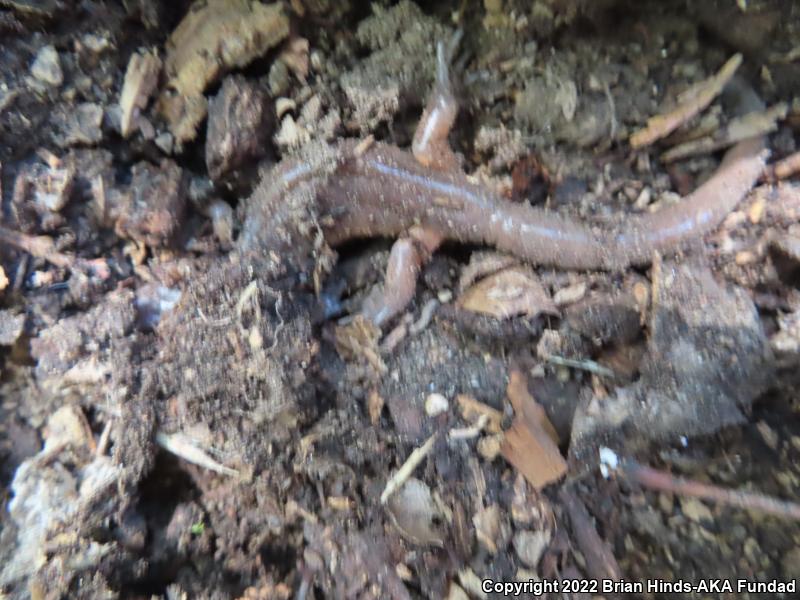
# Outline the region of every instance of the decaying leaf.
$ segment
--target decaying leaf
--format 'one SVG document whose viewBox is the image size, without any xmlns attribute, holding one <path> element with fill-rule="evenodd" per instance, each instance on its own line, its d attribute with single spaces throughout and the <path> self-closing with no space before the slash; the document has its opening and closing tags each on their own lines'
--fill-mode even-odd
<svg viewBox="0 0 800 600">
<path fill-rule="evenodd" d="M 505 459 L 524 475 L 527 480 L 535 489 L 540 490 L 547 485 L 558 480 L 566 473 L 567 465 L 558 448 L 558 438 L 555 429 L 542 408 L 528 393 L 524 375 L 517 371 L 512 371 L 507 391 L 507 395 L 515 411 L 515 418 L 510 429 L 506 431 L 501 451 Z"/>
<path fill-rule="evenodd" d="M 389 498 L 387 505 L 388 511 L 393 521 L 405 538 L 417 544 L 442 546 L 443 542 L 443 527 L 444 517 L 429 488 L 425 483 L 415 478 L 409 478 L 401 488 Z"/>
<path fill-rule="evenodd" d="M 289 20 L 281 3 L 265 4 L 251 0 L 208 0 L 204 2 L 196 2 L 172 34 L 168 42 L 165 66 L 169 82 L 159 101 L 159 110 L 166 120 L 177 142 L 181 143 L 195 139 L 197 125 L 207 114 L 207 101 L 203 95 L 207 86 L 232 69 L 243 67 L 283 40 L 289 34 Z"/>
<path fill-rule="evenodd" d="M 519 264 L 519 260 L 513 255 L 492 251 L 478 251 L 471 254 L 469 263 L 462 269 L 458 284 L 458 290 L 462 292 L 473 284 L 477 280 L 506 268 Z"/>
<path fill-rule="evenodd" d="M 470 311 L 489 315 L 501 319 L 521 315 L 532 317 L 542 313 L 558 314 L 555 305 L 534 273 L 526 267 L 511 267 L 489 276 L 474 285 L 465 292 L 458 301 L 461 307 Z"/>
</svg>

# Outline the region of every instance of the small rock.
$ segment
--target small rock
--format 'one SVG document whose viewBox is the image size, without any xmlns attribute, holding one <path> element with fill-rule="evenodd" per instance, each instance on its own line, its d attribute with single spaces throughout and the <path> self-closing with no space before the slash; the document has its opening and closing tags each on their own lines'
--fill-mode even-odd
<svg viewBox="0 0 800 600">
<path fill-rule="evenodd" d="M 479 454 L 486 460 L 490 462 L 494 460 L 500 453 L 503 439 L 503 434 L 495 434 L 480 438 L 476 446 Z"/>
<path fill-rule="evenodd" d="M 24 326 L 25 318 L 25 314 L 15 314 L 10 310 L 0 310 L 0 346 L 9 346 L 14 344 L 21 334 Z"/>
<path fill-rule="evenodd" d="M 297 124 L 291 115 L 287 114 L 282 120 L 280 129 L 274 139 L 277 145 L 285 148 L 298 147 L 310 140 L 310 136 L 309 132 Z"/>
<path fill-rule="evenodd" d="M 58 53 L 53 45 L 47 45 L 40 49 L 31 67 L 31 75 L 36 79 L 46 84 L 54 87 L 58 87 L 63 83 L 64 77 Z"/>
<path fill-rule="evenodd" d="M 531 568 L 535 568 L 539 562 L 544 551 L 547 547 L 550 541 L 550 533 L 546 531 L 538 531 L 534 532 L 523 530 L 517 532 L 514 536 L 513 543 L 516 553 L 522 563 L 526 566 Z"/>
<path fill-rule="evenodd" d="M 695 498 L 688 497 L 681 499 L 681 508 L 684 515 L 691 520 L 695 522 L 707 521 L 711 521 L 713 517 L 710 509 L 699 500 Z"/>
<path fill-rule="evenodd" d="M 759 559 L 763 554 L 756 539 L 752 537 L 748 537 L 743 544 L 743 554 L 751 565 L 755 566 L 759 566 Z"/>
<path fill-rule="evenodd" d="M 274 61 L 270 69 L 267 77 L 267 81 L 270 93 L 273 97 L 280 96 L 286 93 L 290 85 L 290 77 L 287 65 L 282 61 Z"/>
<path fill-rule="evenodd" d="M 174 139 L 171 133 L 167 132 L 163 132 L 156 136 L 154 140 L 155 145 L 163 152 L 168 155 L 172 154 Z"/>
<path fill-rule="evenodd" d="M 387 509 L 394 523 L 405 538 L 416 544 L 441 546 L 443 542 L 442 522 L 443 517 L 428 486 L 423 482 L 412 477 L 406 481 L 402 488 L 390 497 L 387 503 Z"/>
<path fill-rule="evenodd" d="M 448 591 L 447 600 L 469 600 L 469 597 L 465 591 L 457 584 L 453 582 L 451 583 Z"/>
<path fill-rule="evenodd" d="M 102 125 L 104 112 L 101 105 L 94 103 L 83 103 L 56 118 L 61 134 L 57 140 L 60 146 L 85 145 L 94 145 L 102 140 Z"/>
<path fill-rule="evenodd" d="M 597 293 L 566 308 L 566 319 L 570 327 L 585 337 L 601 345 L 614 344 L 626 344 L 631 342 L 639 336 L 641 331 L 640 316 L 634 299 L 628 295 L 618 294 L 605 294 Z"/>
<path fill-rule="evenodd" d="M 442 394 L 436 393 L 432 393 L 427 396 L 425 403 L 425 408 L 426 414 L 430 417 L 434 417 L 447 411 L 449 407 L 448 400 Z"/>
</svg>

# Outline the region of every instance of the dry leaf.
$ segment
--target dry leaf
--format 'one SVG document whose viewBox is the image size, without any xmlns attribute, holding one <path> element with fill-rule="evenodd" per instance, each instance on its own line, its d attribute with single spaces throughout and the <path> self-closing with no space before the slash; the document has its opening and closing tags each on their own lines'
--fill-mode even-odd
<svg viewBox="0 0 800 600">
<path fill-rule="evenodd" d="M 556 307 L 534 273 L 529 269 L 522 267 L 512 267 L 487 277 L 474 285 L 463 294 L 458 302 L 461 307 L 470 311 L 490 315 L 500 319 L 521 315 L 532 317 L 542 313 L 558 314 Z"/>
<path fill-rule="evenodd" d="M 529 394 L 524 376 L 519 371 L 512 371 L 507 394 L 515 410 L 516 415 L 511 427 L 506 433 L 501 450 L 505 459 L 524 475 L 527 480 L 535 489 L 540 490 L 547 485 L 558 480 L 566 473 L 567 465 L 558 448 L 556 431 L 543 409 Z"/>
<path fill-rule="evenodd" d="M 493 251 L 478 251 L 471 254 L 469 263 L 462 269 L 458 284 L 458 290 L 462 292 L 479 279 L 506 268 L 519 264 L 519 259 L 512 255 Z"/>
</svg>

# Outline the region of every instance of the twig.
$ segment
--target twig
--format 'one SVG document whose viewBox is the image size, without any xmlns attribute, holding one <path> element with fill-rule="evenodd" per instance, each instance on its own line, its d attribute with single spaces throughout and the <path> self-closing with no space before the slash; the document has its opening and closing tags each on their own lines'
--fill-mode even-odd
<svg viewBox="0 0 800 600">
<path fill-rule="evenodd" d="M 766 134 L 777 130 L 777 121 L 785 119 L 788 112 L 788 104 L 780 103 L 770 108 L 760 111 L 752 112 L 733 119 L 725 126 L 706 136 L 679 144 L 669 149 L 661 155 L 661 160 L 666 163 L 703 154 L 707 154 L 732 145 L 742 140 Z"/>
<path fill-rule="evenodd" d="M 385 504 L 389 497 L 402 486 L 411 475 L 416 468 L 431 451 L 439 434 L 433 433 L 423 445 L 415 449 L 393 477 L 388 480 L 385 488 L 380 498 L 381 504 Z"/>
<path fill-rule="evenodd" d="M 800 504 L 771 497 L 763 494 L 741 490 L 726 489 L 718 486 L 675 476 L 665 471 L 658 470 L 641 464 L 632 460 L 628 459 L 623 461 L 617 472 L 629 480 L 651 489 L 670 492 L 675 494 L 708 500 L 716 503 L 745 509 L 758 511 L 784 518 L 800 520 Z"/>
<path fill-rule="evenodd" d="M 430 323 L 435 312 L 439 305 L 439 301 L 436 299 L 430 299 L 423 307 L 419 319 L 409 327 L 409 331 L 412 335 L 416 335 L 422 332 Z"/>
<path fill-rule="evenodd" d="M 220 464 L 195 445 L 189 437 L 182 433 L 168 434 L 162 431 L 157 431 L 155 439 L 156 443 L 166 450 L 189 462 L 199 466 L 224 475 L 236 476 L 240 475 L 238 471 Z"/>
<path fill-rule="evenodd" d="M 679 105 L 673 110 L 665 114 L 657 115 L 649 119 L 645 128 L 634 133 L 630 139 L 631 146 L 635 149 L 647 146 L 664 137 L 691 119 L 707 107 L 722 90 L 735 73 L 742 61 L 742 54 L 736 54 L 728 60 L 718 72 L 709 78 L 688 90 L 679 99 Z"/>
<path fill-rule="evenodd" d="M 7 244 L 25 252 L 37 258 L 41 258 L 58 267 L 69 268 L 75 266 L 76 258 L 72 256 L 62 253 L 54 249 L 54 243 L 51 237 L 43 236 L 33 236 L 19 232 L 0 226 L 0 243 Z"/>
<path fill-rule="evenodd" d="M 556 365 L 569 367 L 587 371 L 603 377 L 613 378 L 617 377 L 613 370 L 603 366 L 592 360 L 579 360 L 567 358 L 556 355 L 547 355 L 544 359 Z"/>
<path fill-rule="evenodd" d="M 586 566 L 589 576 L 596 579 L 607 579 L 618 580 L 622 578 L 621 570 L 607 542 L 601 539 L 592 522 L 590 515 L 581 501 L 567 486 L 563 486 L 559 492 L 559 497 L 569 516 L 575 538 L 586 562 Z"/>
<path fill-rule="evenodd" d="M 489 414 L 481 414 L 478 418 L 475 424 L 469 427 L 463 428 L 453 428 L 448 433 L 448 439 L 452 441 L 461 440 L 472 439 L 479 436 L 489 422 Z"/>
</svg>

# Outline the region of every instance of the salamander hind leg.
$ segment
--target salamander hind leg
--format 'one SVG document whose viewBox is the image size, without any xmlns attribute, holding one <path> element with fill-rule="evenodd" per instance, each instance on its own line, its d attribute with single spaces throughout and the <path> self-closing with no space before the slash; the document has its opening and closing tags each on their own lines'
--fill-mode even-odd
<svg viewBox="0 0 800 600">
<path fill-rule="evenodd" d="M 458 107 L 451 86 L 448 63 L 460 36 L 454 37 L 449 52 L 441 41 L 437 45 L 437 70 L 436 81 L 427 105 L 416 129 L 412 144 L 412 153 L 419 163 L 433 170 L 452 171 L 460 168 L 457 158 L 449 146 L 448 135 L 456 119 Z M 379 302 L 364 308 L 364 315 L 380 326 L 404 310 L 414 297 L 417 279 L 421 268 L 443 241 L 444 236 L 436 230 L 414 226 L 407 235 L 398 239 L 392 247 L 385 277 L 383 291 Z"/>
<path fill-rule="evenodd" d="M 458 110 L 457 101 L 453 93 L 449 73 L 449 57 L 443 42 L 438 42 L 437 47 L 437 71 L 435 83 L 425 109 L 416 129 L 412 144 L 412 153 L 422 165 L 441 171 L 454 170 L 459 168 L 458 160 L 449 145 L 447 138 L 455 122 Z M 459 38 L 455 37 L 452 48 Z"/>
</svg>

